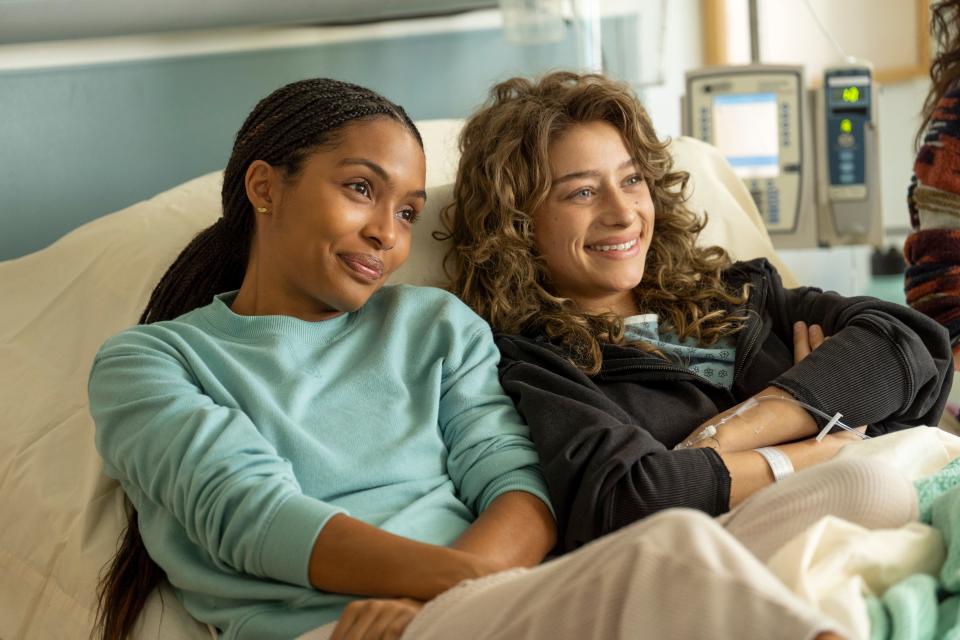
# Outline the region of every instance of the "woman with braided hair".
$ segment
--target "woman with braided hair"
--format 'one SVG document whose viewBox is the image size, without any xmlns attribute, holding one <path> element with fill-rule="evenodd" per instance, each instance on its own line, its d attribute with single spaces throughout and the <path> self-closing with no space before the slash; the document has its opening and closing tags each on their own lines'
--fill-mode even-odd
<svg viewBox="0 0 960 640">
<path fill-rule="evenodd" d="M 914 171 L 908 191 L 908 207 L 913 231 L 906 240 L 904 252 L 907 263 L 905 275 L 905 291 L 908 304 L 938 321 L 948 329 L 953 350 L 954 366 L 960 369 L 960 83 L 960 0 L 946 0 L 933 3 L 931 30 L 938 47 L 938 53 L 930 68 L 931 85 L 922 110 L 923 121 L 917 135 L 918 143 L 923 135 L 914 166 Z"/>
<path fill-rule="evenodd" d="M 483 638 L 572 639 L 739 637 L 827 638 L 832 624 L 796 600 L 764 567 L 712 521 L 691 511 L 675 511 L 630 528 L 566 557 L 536 567 L 555 543 L 555 526 L 546 489 L 526 427 L 497 381 L 498 353 L 488 326 L 455 297 L 438 289 L 383 285 L 409 251 L 410 228 L 425 200 L 423 143 L 403 109 L 365 88 L 320 78 L 288 84 L 258 103 L 240 129 L 223 179 L 223 218 L 192 241 L 157 285 L 139 325 L 107 340 L 95 359 L 88 386 L 98 445 L 106 473 L 119 480 L 132 506 L 124 541 L 101 583 L 100 631 L 110 640 L 131 637 L 148 592 L 166 577 L 187 610 L 226 639 L 308 638 L 346 640 Z"/>
</svg>

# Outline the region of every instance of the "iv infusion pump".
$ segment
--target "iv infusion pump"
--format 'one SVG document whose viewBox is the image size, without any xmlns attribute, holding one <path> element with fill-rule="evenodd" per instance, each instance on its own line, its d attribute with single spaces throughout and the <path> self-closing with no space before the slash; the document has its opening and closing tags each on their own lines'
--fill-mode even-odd
<svg viewBox="0 0 960 640">
<path fill-rule="evenodd" d="M 716 146 L 745 183 L 777 248 L 802 248 L 841 244 L 872 244 L 878 247 L 882 241 L 875 115 L 875 93 L 870 65 L 856 64 L 826 68 L 822 88 L 807 92 L 802 65 L 758 65 L 711 67 L 690 72 L 686 75 L 686 94 L 683 104 L 682 132 Z"/>
</svg>

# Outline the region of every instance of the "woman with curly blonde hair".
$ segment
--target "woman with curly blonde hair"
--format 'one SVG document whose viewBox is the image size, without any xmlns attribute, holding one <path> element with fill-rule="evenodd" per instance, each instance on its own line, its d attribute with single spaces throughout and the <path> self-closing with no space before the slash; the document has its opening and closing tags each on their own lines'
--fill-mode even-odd
<svg viewBox="0 0 960 640">
<path fill-rule="evenodd" d="M 797 402 L 831 414 L 842 410 L 846 424 L 864 425 L 871 435 L 938 421 L 950 386 L 950 347 L 941 328 L 907 307 L 865 298 L 847 298 L 813 288 L 786 289 L 772 266 L 763 259 L 734 264 L 724 249 L 696 245 L 704 223 L 684 205 L 689 174 L 673 170 L 669 142 L 660 141 L 645 110 L 628 87 L 601 76 L 556 72 L 536 81 L 516 77 L 495 86 L 487 103 L 467 121 L 461 136 L 461 156 L 453 202 L 443 215 L 453 246 L 446 261 L 452 290 L 491 324 L 498 337 L 501 382 L 530 426 L 557 513 L 561 550 L 568 550 L 668 507 L 689 507 L 717 516 L 761 558 L 786 537 L 828 512 L 868 526 L 897 526 L 911 513 L 913 497 L 897 478 L 874 465 L 835 461 L 760 492 L 793 471 L 827 462 L 855 435 L 844 432 L 815 439 L 825 422 Z"/>
</svg>

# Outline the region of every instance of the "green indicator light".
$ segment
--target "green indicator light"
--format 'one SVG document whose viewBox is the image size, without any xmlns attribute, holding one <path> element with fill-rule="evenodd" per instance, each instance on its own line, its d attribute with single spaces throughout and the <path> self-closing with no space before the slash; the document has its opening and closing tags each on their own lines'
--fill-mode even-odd
<svg viewBox="0 0 960 640">
<path fill-rule="evenodd" d="M 852 121 L 847 118 L 843 118 L 840 123 L 840 130 L 844 133 L 850 133 L 852 130 Z"/>
<path fill-rule="evenodd" d="M 842 101 L 850 103 L 855 103 L 859 101 L 860 93 L 859 88 L 855 86 L 851 86 L 843 89 L 842 96 Z"/>
</svg>

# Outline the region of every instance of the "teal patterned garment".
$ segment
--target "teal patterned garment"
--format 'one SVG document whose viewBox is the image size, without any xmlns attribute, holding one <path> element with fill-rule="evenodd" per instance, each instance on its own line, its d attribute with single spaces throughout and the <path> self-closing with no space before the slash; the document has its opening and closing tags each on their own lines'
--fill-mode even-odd
<svg viewBox="0 0 960 640">
<path fill-rule="evenodd" d="M 654 314 L 643 314 L 624 318 L 626 343 L 641 341 L 653 345 L 671 360 L 710 382 L 728 389 L 732 387 L 736 351 L 734 340 L 730 337 L 721 339 L 715 346 L 708 348 L 699 347 L 695 339 L 680 340 L 675 334 L 660 334 L 658 316 Z"/>
</svg>

